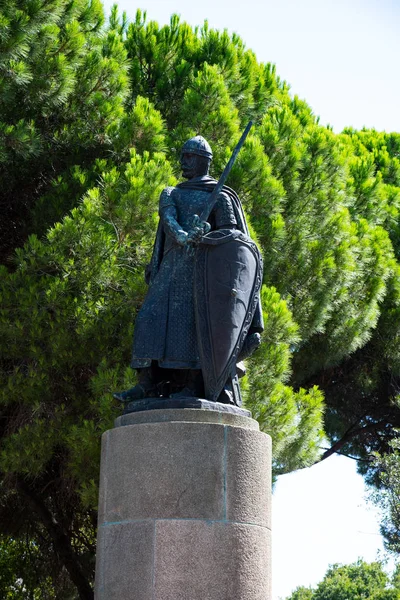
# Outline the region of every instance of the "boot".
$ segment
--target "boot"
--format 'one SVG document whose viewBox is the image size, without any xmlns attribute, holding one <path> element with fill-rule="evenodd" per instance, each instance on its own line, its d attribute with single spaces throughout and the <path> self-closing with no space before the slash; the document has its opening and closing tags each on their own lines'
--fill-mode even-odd
<svg viewBox="0 0 400 600">
<path fill-rule="evenodd" d="M 128 390 L 114 393 L 113 397 L 119 401 L 124 403 L 128 403 L 150 397 L 157 397 L 159 396 L 156 385 L 152 376 L 152 371 L 151 367 L 146 367 L 138 370 L 138 383 L 132 388 Z"/>
<path fill-rule="evenodd" d="M 204 385 L 201 370 L 195 369 L 189 369 L 187 370 L 180 370 L 175 372 L 175 392 L 170 395 L 171 398 L 178 398 L 193 397 L 200 398 L 204 397 Z"/>
<path fill-rule="evenodd" d="M 217 400 L 217 402 L 231 405 L 240 407 L 242 404 L 242 400 L 239 382 L 237 374 L 233 378 L 229 378 L 226 383 Z"/>
</svg>

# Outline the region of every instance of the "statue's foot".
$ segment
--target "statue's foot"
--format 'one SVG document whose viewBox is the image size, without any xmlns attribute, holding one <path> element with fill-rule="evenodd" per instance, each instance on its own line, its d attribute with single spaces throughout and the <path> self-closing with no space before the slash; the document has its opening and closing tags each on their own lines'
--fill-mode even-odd
<svg viewBox="0 0 400 600">
<path fill-rule="evenodd" d="M 138 384 L 127 391 L 117 392 L 113 394 L 113 397 L 119 401 L 125 403 L 129 403 L 135 401 L 141 400 L 148 397 L 160 395 L 156 393 L 156 390 L 153 386 L 149 387 L 142 384 Z"/>
<path fill-rule="evenodd" d="M 236 405 L 236 404 L 233 397 L 233 392 L 225 387 L 221 392 L 217 400 L 218 403 L 234 405 Z"/>
<path fill-rule="evenodd" d="M 184 387 L 183 389 L 178 392 L 177 392 L 170 394 L 170 398 L 178 398 L 176 399 L 182 398 L 199 397 L 194 390 L 188 387 Z"/>
</svg>

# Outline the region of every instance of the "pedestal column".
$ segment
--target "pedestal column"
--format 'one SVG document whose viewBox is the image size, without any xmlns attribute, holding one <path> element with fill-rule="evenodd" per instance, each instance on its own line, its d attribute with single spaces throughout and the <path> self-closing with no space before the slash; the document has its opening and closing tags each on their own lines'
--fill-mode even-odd
<svg viewBox="0 0 400 600">
<path fill-rule="evenodd" d="M 103 435 L 102 447 L 95 600 L 270 600 L 270 502 L 271 490 L 270 437 L 259 431 L 257 422 L 250 418 L 220 412 L 194 409 L 167 409 L 134 413 L 117 418 L 116 427 Z"/>
</svg>

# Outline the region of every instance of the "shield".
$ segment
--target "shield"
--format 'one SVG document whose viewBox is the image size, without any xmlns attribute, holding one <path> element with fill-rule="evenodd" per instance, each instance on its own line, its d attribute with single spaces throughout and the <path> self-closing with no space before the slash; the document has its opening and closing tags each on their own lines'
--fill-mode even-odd
<svg viewBox="0 0 400 600">
<path fill-rule="evenodd" d="M 251 324 L 257 305 L 262 279 L 262 261 L 257 245 L 247 236 L 239 230 L 215 230 L 203 237 L 197 248 L 195 266 L 194 289 L 196 326 L 200 358 L 205 388 L 206 399 L 216 401 L 228 379 L 236 375 L 236 361 Z"/>
</svg>

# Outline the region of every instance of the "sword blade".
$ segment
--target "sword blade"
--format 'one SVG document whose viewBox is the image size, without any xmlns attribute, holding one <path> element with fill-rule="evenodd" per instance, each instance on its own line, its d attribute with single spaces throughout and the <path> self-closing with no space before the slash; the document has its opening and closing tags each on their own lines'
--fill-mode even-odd
<svg viewBox="0 0 400 600">
<path fill-rule="evenodd" d="M 233 152 L 218 181 L 216 186 L 211 194 L 207 203 L 205 207 L 199 217 L 200 221 L 207 221 L 210 214 L 229 174 L 236 160 L 238 154 L 243 145 L 248 134 L 252 126 L 252 121 L 250 121 L 243 132 L 240 139 Z"/>
</svg>

